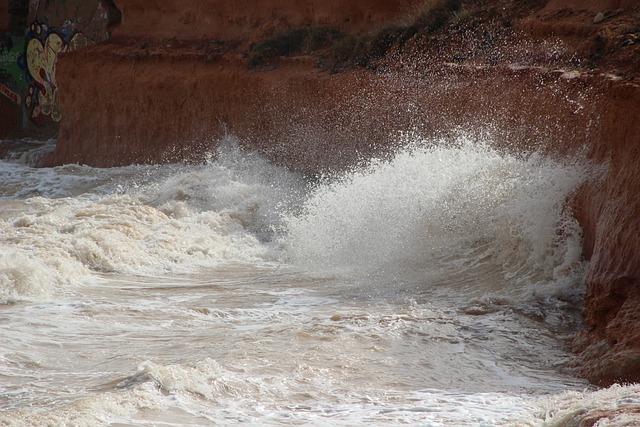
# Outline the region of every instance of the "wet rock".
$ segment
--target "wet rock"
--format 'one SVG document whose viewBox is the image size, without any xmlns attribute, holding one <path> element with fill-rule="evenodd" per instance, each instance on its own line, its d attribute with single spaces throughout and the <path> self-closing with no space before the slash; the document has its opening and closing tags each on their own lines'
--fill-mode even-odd
<svg viewBox="0 0 640 427">
<path fill-rule="evenodd" d="M 623 46 L 627 46 L 632 45 L 638 42 L 638 37 L 635 33 L 631 33 L 624 36 L 623 35 L 621 43 Z"/>
</svg>

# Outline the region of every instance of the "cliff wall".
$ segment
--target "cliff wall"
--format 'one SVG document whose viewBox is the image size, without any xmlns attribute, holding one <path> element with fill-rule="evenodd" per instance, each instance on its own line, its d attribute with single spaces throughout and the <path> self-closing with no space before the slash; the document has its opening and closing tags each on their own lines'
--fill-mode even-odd
<svg viewBox="0 0 640 427">
<path fill-rule="evenodd" d="M 58 147 L 51 162 L 58 164 L 71 161 L 99 166 L 113 166 L 137 162 L 161 162 L 196 159 L 211 151 L 216 141 L 226 132 L 236 135 L 248 146 L 261 151 L 273 160 L 292 168 L 312 172 L 325 169 L 341 169 L 353 163 L 360 156 L 369 156 L 394 145 L 400 132 L 412 130 L 425 135 L 442 135 L 463 128 L 489 132 L 502 145 L 518 144 L 514 149 L 542 149 L 556 153 L 574 149 L 589 141 L 598 110 L 591 107 L 592 85 L 588 79 L 568 78 L 560 72 L 553 74 L 533 68 L 517 69 L 506 67 L 479 68 L 449 64 L 427 73 L 399 70 L 376 74 L 363 70 L 332 74 L 318 70 L 308 58 L 291 59 L 268 71 L 250 72 L 242 58 L 232 58 L 206 64 L 205 53 L 148 53 L 126 46 L 119 51 L 112 45 L 99 45 L 73 53 L 73 60 L 63 59 L 58 66 L 62 111 L 73 111 L 60 130 Z"/>
<path fill-rule="evenodd" d="M 232 2 L 221 0 L 186 0 L 182 1 L 142 0 L 122 0 L 116 3 L 124 16 L 121 27 L 117 31 L 118 35 L 124 37 L 155 37 L 166 38 L 177 37 L 189 39 L 211 38 L 218 39 L 231 39 L 260 37 L 269 32 L 314 25 L 319 26 L 332 26 L 345 31 L 371 31 L 383 25 L 402 20 L 412 8 L 419 4 L 420 0 L 397 0 L 393 1 L 375 0 L 364 2 L 333 0 L 272 0 L 268 1 L 240 0 Z"/>
<path fill-rule="evenodd" d="M 490 8 L 480 1 L 475 9 L 464 9 L 458 4 L 442 28 L 421 33 L 419 29 L 384 30 L 420 21 L 424 2 L 297 1 L 222 2 L 120 0 L 116 5 L 122 13 L 122 24 L 107 42 L 60 55 L 56 73 L 62 117 L 56 151 L 46 161 L 49 165 L 76 162 L 102 167 L 144 162 L 197 161 L 208 153 L 226 131 L 239 137 L 243 144 L 290 168 L 311 172 L 348 167 L 360 158 L 392 150 L 400 132 L 411 130 L 426 136 L 452 134 L 462 128 L 490 134 L 504 148 L 516 151 L 539 150 L 560 157 L 582 151 L 590 161 L 604 165 L 604 173 L 583 186 L 571 202 L 584 230 L 584 254 L 590 261 L 586 279 L 585 328 L 574 341 L 583 375 L 598 384 L 640 380 L 640 190 L 640 98 L 637 37 L 638 7 L 629 1 L 579 2 L 558 0 L 531 2 L 498 1 Z M 395 39 L 385 45 L 384 54 L 368 55 L 365 67 L 351 66 L 336 74 L 320 65 L 332 55 L 308 51 L 274 59 L 260 67 L 251 67 L 247 57 L 252 45 L 294 27 L 329 25 L 348 35 L 395 34 Z"/>
</svg>

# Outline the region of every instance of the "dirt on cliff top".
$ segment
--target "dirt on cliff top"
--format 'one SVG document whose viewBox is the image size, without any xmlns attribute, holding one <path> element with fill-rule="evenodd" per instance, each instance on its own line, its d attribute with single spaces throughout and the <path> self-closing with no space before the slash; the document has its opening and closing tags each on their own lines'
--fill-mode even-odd
<svg viewBox="0 0 640 427">
<path fill-rule="evenodd" d="M 155 13 L 167 19 L 178 15 L 162 13 L 167 5 L 142 5 L 139 0 L 122 0 L 123 25 L 114 31 L 110 44 L 122 46 L 121 55 L 137 58 L 181 54 L 200 57 L 207 62 L 213 62 L 226 55 L 245 58 L 248 68 L 259 71 L 276 68 L 283 57 L 311 57 L 318 67 L 334 73 L 363 66 L 374 70 L 397 67 L 399 58 L 410 58 L 413 66 L 420 64 L 455 63 L 496 65 L 513 64 L 579 70 L 634 80 L 640 75 L 640 4 L 635 0 L 578 1 L 574 0 L 494 0 L 409 0 L 385 3 L 381 2 L 365 7 L 354 2 L 344 5 L 330 3 L 317 10 L 299 5 L 281 8 L 276 17 L 264 11 L 265 1 L 254 7 L 240 20 L 242 5 L 212 8 L 218 12 L 194 14 L 188 6 L 181 6 L 182 20 L 154 26 L 155 30 L 142 31 Z"/>
<path fill-rule="evenodd" d="M 383 58 L 380 65 L 393 67 L 401 56 L 408 56 L 418 63 L 440 64 L 444 62 L 483 65 L 507 65 L 536 66 L 574 70 L 587 73 L 606 74 L 627 80 L 636 80 L 640 75 L 640 3 L 636 1 L 594 1 L 578 2 L 570 0 L 534 1 L 501 0 L 489 2 L 480 0 L 466 2 L 443 0 L 432 4 L 418 15 L 414 23 L 406 27 L 388 28 L 373 36 L 373 53 L 368 56 Z M 386 37 L 387 46 L 381 46 L 381 33 Z"/>
</svg>

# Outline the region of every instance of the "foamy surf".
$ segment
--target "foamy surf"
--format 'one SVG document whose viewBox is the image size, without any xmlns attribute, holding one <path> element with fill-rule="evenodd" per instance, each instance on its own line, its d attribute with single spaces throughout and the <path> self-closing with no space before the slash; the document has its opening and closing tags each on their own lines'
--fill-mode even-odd
<svg viewBox="0 0 640 427">
<path fill-rule="evenodd" d="M 10 183 L 4 190 L 1 203 L 7 207 L 0 217 L 0 255 L 0 301 L 10 301 L 24 297 L 49 297 L 58 290 L 91 280 L 98 273 L 118 273 L 132 275 L 148 275 L 168 273 L 185 273 L 226 263 L 266 263 L 270 261 L 268 247 L 260 242 L 268 239 L 279 218 L 277 210 L 295 199 L 300 180 L 297 175 L 271 165 L 254 154 L 241 154 L 241 150 L 230 141 L 221 147 L 218 160 L 197 167 L 169 166 L 164 167 L 136 166 L 107 170 L 68 166 L 47 170 L 34 170 L 9 163 L 2 174 Z"/>
<path fill-rule="evenodd" d="M 577 162 L 558 162 L 535 155 L 513 156 L 471 137 L 445 142 L 414 139 L 409 148 L 341 175 L 313 181 L 278 167 L 226 140 L 213 160 L 200 165 L 133 166 L 106 170 L 75 166 L 36 170 L 16 164 L 0 163 L 3 185 L 0 195 L 0 339 L 0 424 L 11 426 L 152 426 L 281 425 L 560 426 L 600 420 L 601 425 L 635 425 L 637 386 L 619 386 L 597 391 L 573 374 L 568 344 L 581 322 L 578 311 L 584 265 L 580 257 L 580 230 L 565 206 L 566 199 L 589 171 Z"/>
<path fill-rule="evenodd" d="M 87 342 L 77 354 L 65 356 L 64 348 L 53 348 L 39 358 L 40 370 L 55 372 L 65 365 L 65 387 L 55 390 L 55 373 L 35 383 L 27 379 L 18 386 L 8 388 L 13 398 L 7 402 L 4 418 L 8 425 L 50 424 L 105 425 L 237 425 L 246 424 L 279 425 L 295 422 L 304 425 L 536 425 L 536 396 L 582 385 L 531 361 L 538 357 L 535 351 L 520 355 L 525 342 L 548 349 L 544 360 L 562 361 L 562 355 L 548 338 L 533 336 L 534 330 L 521 321 L 500 323 L 505 313 L 478 318 L 411 301 L 402 304 L 347 298 L 348 289 L 331 282 L 312 282 L 296 276 L 267 274 L 262 284 L 236 278 L 225 281 L 201 276 L 180 282 L 168 279 L 118 283 L 118 288 L 85 290 L 82 300 L 93 301 L 82 305 L 39 306 L 28 315 L 37 314 L 39 329 L 14 335 L 24 341 L 36 341 L 40 330 L 63 322 L 70 343 L 90 335 L 97 338 Z M 25 366 L 26 358 L 10 351 L 4 361 L 7 378 L 25 376 L 25 371 L 7 369 L 19 363 Z M 60 339 L 51 334 L 39 340 L 43 346 Z M 98 358 L 106 338 L 112 350 Z M 34 392 L 50 389 L 48 400 Z M 83 370 L 97 363 L 90 377 Z M 130 372 L 116 374 L 129 364 Z M 530 335 L 518 343 L 520 333 Z M 20 324 L 11 324 L 19 332 Z M 8 349 L 16 343 L 7 341 Z"/>
<path fill-rule="evenodd" d="M 501 152 L 481 142 L 467 138 L 461 138 L 453 143 L 418 141 L 389 160 L 372 162 L 364 168 L 318 186 L 304 204 L 301 214 L 287 218 L 287 234 L 284 239 L 293 262 L 309 268 L 366 276 L 398 277 L 421 281 L 429 286 L 437 286 L 439 281 L 451 282 L 452 275 L 470 274 L 462 281 L 498 275 L 501 283 L 473 283 L 474 289 L 497 287 L 501 293 L 523 295 L 518 289 L 532 292 L 552 283 L 568 287 L 581 280 L 581 229 L 565 208 L 568 195 L 585 178 L 585 168 L 577 163 L 561 164 L 534 154 L 519 157 Z"/>
</svg>

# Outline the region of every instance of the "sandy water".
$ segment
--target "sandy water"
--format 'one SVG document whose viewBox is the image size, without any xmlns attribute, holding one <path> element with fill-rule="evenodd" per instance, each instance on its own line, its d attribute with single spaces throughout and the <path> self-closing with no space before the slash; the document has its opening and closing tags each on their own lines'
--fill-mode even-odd
<svg viewBox="0 0 640 427">
<path fill-rule="evenodd" d="M 35 170 L 19 163 L 0 163 L 0 421 L 2 425 L 147 426 L 284 425 L 546 426 L 575 425 L 600 409 L 612 412 L 600 425 L 637 425 L 638 419 L 623 412 L 640 407 L 639 387 L 632 385 L 597 390 L 573 375 L 569 342 L 581 325 L 579 313 L 585 264 L 580 257 L 580 228 L 566 211 L 564 200 L 591 171 L 576 159 L 559 163 L 532 154 L 516 157 L 492 149 L 489 142 L 463 137 L 452 141 L 415 141 L 390 159 L 371 162 L 341 176 L 307 177 L 276 167 L 253 153 L 244 152 L 228 137 L 212 160 L 200 165 L 135 166 L 107 169 L 70 166 Z"/>
</svg>

